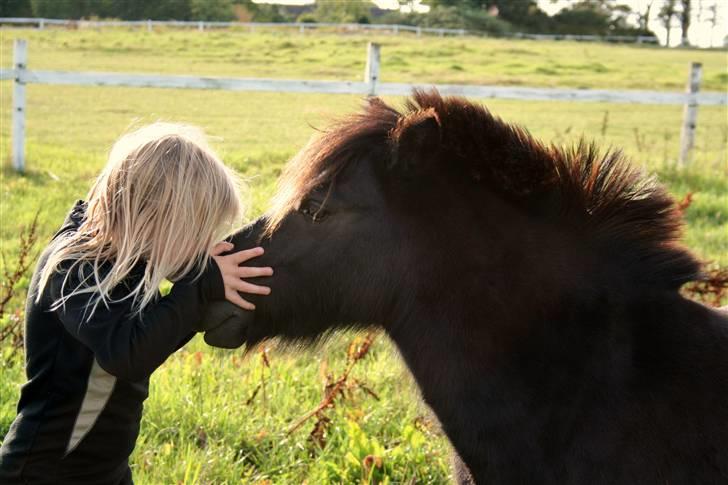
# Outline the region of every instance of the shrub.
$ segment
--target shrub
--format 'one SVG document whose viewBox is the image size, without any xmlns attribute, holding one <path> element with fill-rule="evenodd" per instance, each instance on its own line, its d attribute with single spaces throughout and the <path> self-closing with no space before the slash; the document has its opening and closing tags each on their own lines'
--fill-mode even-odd
<svg viewBox="0 0 728 485">
<path fill-rule="evenodd" d="M 210 21 L 229 21 L 235 19 L 235 14 L 233 8 L 232 0 L 190 0 L 190 8 L 193 18 L 197 20 Z"/>
<path fill-rule="evenodd" d="M 497 36 L 504 35 L 512 30 L 512 25 L 506 21 L 490 15 L 484 10 L 465 8 L 460 8 L 452 6 L 435 6 L 426 14 L 392 12 L 383 16 L 378 20 L 384 23 L 410 25 L 434 28 L 459 29 L 465 29 L 474 33 L 480 32 Z"/>
</svg>

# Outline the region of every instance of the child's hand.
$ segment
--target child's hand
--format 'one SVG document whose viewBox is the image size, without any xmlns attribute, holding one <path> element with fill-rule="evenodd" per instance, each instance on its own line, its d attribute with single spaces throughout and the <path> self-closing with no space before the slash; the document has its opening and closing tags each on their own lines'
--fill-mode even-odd
<svg viewBox="0 0 728 485">
<path fill-rule="evenodd" d="M 269 287 L 255 285 L 247 282 L 243 279 L 264 276 L 272 276 L 273 270 L 269 267 L 251 267 L 239 266 L 240 264 L 263 254 L 264 250 L 260 247 L 240 251 L 226 255 L 221 255 L 221 253 L 234 249 L 234 244 L 224 241 L 216 244 L 211 252 L 212 257 L 218 266 L 223 278 L 226 299 L 244 309 L 249 310 L 254 310 L 255 306 L 241 297 L 238 292 L 264 295 L 268 295 L 271 291 Z"/>
</svg>

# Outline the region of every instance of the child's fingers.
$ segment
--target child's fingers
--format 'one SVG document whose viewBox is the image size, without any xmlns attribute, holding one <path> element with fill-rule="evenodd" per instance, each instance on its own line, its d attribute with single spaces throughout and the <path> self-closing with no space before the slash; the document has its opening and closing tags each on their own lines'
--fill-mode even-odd
<svg viewBox="0 0 728 485">
<path fill-rule="evenodd" d="M 255 310 L 255 305 L 242 298 L 234 289 L 226 288 L 226 299 L 232 303 L 244 309 L 250 311 Z"/>
<path fill-rule="evenodd" d="M 236 278 L 231 281 L 225 283 L 226 285 L 231 287 L 238 291 L 246 293 L 262 295 L 268 295 L 271 291 L 269 287 L 256 285 L 247 282 Z"/>
<path fill-rule="evenodd" d="M 234 253 L 229 256 L 236 264 L 239 264 L 261 255 L 265 252 L 262 247 L 256 247 L 250 249 L 244 250 Z"/>
<path fill-rule="evenodd" d="M 243 278 L 249 278 L 265 276 L 269 276 L 273 275 L 273 269 L 270 267 L 248 267 L 242 266 L 238 268 L 236 273 L 238 277 Z"/>
<path fill-rule="evenodd" d="M 212 256 L 216 256 L 224 252 L 234 249 L 234 245 L 231 243 L 226 241 L 222 241 L 215 244 L 210 253 Z"/>
</svg>

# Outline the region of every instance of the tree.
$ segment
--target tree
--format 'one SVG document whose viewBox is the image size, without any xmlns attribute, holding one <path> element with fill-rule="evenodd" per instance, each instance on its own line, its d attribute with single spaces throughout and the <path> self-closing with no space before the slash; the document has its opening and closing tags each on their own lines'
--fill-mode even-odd
<svg viewBox="0 0 728 485">
<path fill-rule="evenodd" d="M 610 33 L 610 25 L 611 13 L 602 2 L 597 2 L 588 0 L 584 0 L 558 12 L 553 18 L 557 31 L 566 34 L 597 35 L 606 35 Z"/>
<path fill-rule="evenodd" d="M 371 9 L 373 5 L 369 0 L 349 0 L 345 1 L 333 0 L 317 0 L 315 9 L 312 13 L 317 22 L 350 23 L 369 23 Z"/>
<path fill-rule="evenodd" d="M 191 0 L 156 0 L 152 2 L 145 1 L 141 6 L 129 13 L 131 17 L 138 19 L 169 20 L 186 20 L 191 19 Z M 216 20 L 212 18 L 201 18 L 198 20 Z M 207 3 L 216 3 L 214 2 L 204 2 Z"/>
<path fill-rule="evenodd" d="M 487 12 L 493 7 L 497 8 L 497 18 L 515 26 L 522 30 L 539 31 L 543 32 L 549 30 L 551 26 L 551 18 L 542 10 L 538 6 L 536 0 L 431 0 L 428 4 L 434 8 L 439 6 L 456 8 L 459 10 L 469 10 L 472 12 L 478 11 L 483 13 Z"/>
<path fill-rule="evenodd" d="M 655 0 L 650 0 L 646 3 L 646 7 L 643 13 L 638 13 L 638 23 L 641 30 L 646 31 L 648 30 L 648 25 L 650 17 L 651 10 Z"/>
<path fill-rule="evenodd" d="M 677 3 L 677 0 L 665 0 L 663 6 L 658 14 L 658 18 L 666 29 L 667 32 L 666 45 L 668 48 L 670 45 L 670 38 L 671 30 L 673 23 L 673 18 L 675 18 L 678 12 L 676 7 Z"/>
<path fill-rule="evenodd" d="M 112 1 L 110 6 L 104 8 L 104 12 L 99 14 L 98 16 L 118 18 L 124 20 L 136 20 L 146 18 L 153 18 L 146 16 L 144 3 L 139 0 L 115 0 L 117 1 Z"/>
<path fill-rule="evenodd" d="M 397 10 L 399 12 L 414 13 L 418 11 L 418 7 L 422 5 L 422 0 L 397 0 L 398 7 Z"/>
<path fill-rule="evenodd" d="M 152 2 L 145 0 L 30 0 L 34 16 L 38 17 L 76 19 L 92 17 L 111 18 L 119 18 L 125 20 L 135 20 L 144 19 L 165 20 L 169 19 L 184 20 L 190 19 L 190 0 L 156 0 Z M 198 0 L 198 3 L 220 3 L 219 0 Z"/>
<path fill-rule="evenodd" d="M 707 10 L 711 13 L 710 21 L 711 25 L 711 32 L 710 47 L 713 47 L 713 39 L 714 31 L 718 23 L 718 12 L 717 3 L 713 3 Z"/>
<path fill-rule="evenodd" d="M 689 45 L 688 34 L 689 29 L 690 25 L 691 7 L 691 0 L 681 0 L 682 9 L 680 13 L 681 32 L 682 36 L 681 45 L 685 46 Z"/>
<path fill-rule="evenodd" d="M 0 17 L 33 17 L 33 12 L 30 0 L 2 0 L 0 3 Z"/>
<path fill-rule="evenodd" d="M 37 17 L 71 19 L 80 19 L 90 15 L 91 9 L 88 0 L 31 0 L 33 15 Z"/>
<path fill-rule="evenodd" d="M 295 20 L 294 16 L 289 13 L 280 5 L 264 3 L 255 3 L 251 0 L 232 0 L 234 14 L 240 21 L 269 22 L 290 22 Z"/>
<path fill-rule="evenodd" d="M 189 0 L 189 4 L 191 16 L 194 20 L 211 21 L 231 21 L 234 17 L 234 13 L 232 0 Z"/>
</svg>

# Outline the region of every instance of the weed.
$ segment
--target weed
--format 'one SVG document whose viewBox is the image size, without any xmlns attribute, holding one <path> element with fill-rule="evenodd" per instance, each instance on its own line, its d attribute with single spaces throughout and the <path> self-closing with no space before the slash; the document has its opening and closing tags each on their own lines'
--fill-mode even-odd
<svg viewBox="0 0 728 485">
<path fill-rule="evenodd" d="M 4 318 L 10 303 L 14 298 L 22 280 L 27 280 L 30 269 L 34 263 L 37 255 L 34 247 L 38 238 L 38 220 L 39 212 L 36 212 L 31 224 L 22 228 L 18 236 L 20 245 L 14 266 L 7 264 L 7 258 L 4 251 L 0 252 L 3 265 L 3 280 L 0 284 L 0 347 L 8 345 L 11 349 L 20 349 L 23 343 L 22 327 L 23 323 L 23 313 L 20 306 L 12 311 L 7 320 Z"/>
</svg>

